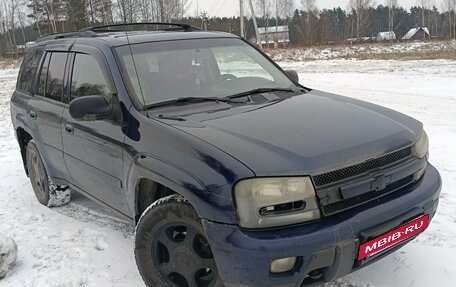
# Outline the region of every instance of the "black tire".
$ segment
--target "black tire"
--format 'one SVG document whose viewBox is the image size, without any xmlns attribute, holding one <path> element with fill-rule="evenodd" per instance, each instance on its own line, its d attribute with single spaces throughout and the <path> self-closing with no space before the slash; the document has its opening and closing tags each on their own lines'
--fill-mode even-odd
<svg viewBox="0 0 456 287">
<path fill-rule="evenodd" d="M 36 198 L 42 204 L 48 207 L 55 206 L 60 206 L 69 202 L 71 198 L 71 190 L 65 186 L 57 186 L 53 184 L 48 175 L 39 152 L 33 139 L 27 145 L 26 154 L 26 158 L 28 173 Z"/>
<path fill-rule="evenodd" d="M 164 286 L 169 287 L 223 287 L 222 281 L 220 277 L 200 219 L 192 206 L 179 195 L 172 195 L 159 200 L 150 206 L 143 214 L 140 219 L 136 230 L 135 251 L 135 257 L 139 271 L 147 286 L 152 287 Z"/>
<path fill-rule="evenodd" d="M 35 143 L 33 139 L 27 144 L 26 156 L 28 172 L 29 177 L 36 197 L 38 201 L 42 204 L 46 206 L 48 205 L 50 199 L 49 188 L 49 180 L 42 160 Z"/>
</svg>

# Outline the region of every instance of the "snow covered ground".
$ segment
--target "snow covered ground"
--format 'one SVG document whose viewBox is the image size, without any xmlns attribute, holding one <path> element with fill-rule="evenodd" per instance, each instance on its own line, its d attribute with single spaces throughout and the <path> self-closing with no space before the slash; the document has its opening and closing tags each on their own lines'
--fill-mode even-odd
<svg viewBox="0 0 456 287">
<path fill-rule="evenodd" d="M 456 185 L 456 61 L 441 60 L 423 61 L 383 61 L 329 60 L 323 61 L 280 63 L 283 68 L 297 70 L 300 74 L 300 82 L 305 86 L 373 102 L 399 111 L 414 117 L 423 122 L 430 139 L 430 162 L 436 166 L 441 173 L 443 180 L 443 186 L 439 209 L 429 229 L 414 241 L 392 255 L 366 268 L 346 277 L 339 281 L 349 286 L 453 286 L 456 282 L 456 267 L 453 262 L 456 255 L 456 196 L 455 191 Z"/>
<path fill-rule="evenodd" d="M 48 209 L 37 202 L 28 179 L 23 170 L 17 143 L 11 126 L 9 104 L 9 100 L 15 85 L 18 70 L 14 68 L 0 69 L 0 232 L 11 237 L 16 241 L 19 251 L 16 267 L 0 282 L 0 287 L 101 287 L 114 286 L 129 287 L 144 286 L 136 268 L 133 251 L 134 241 L 134 226 L 113 216 L 107 211 L 81 196 L 76 194 L 69 205 L 57 208 Z"/>
<path fill-rule="evenodd" d="M 353 45 L 318 46 L 298 49 L 272 50 L 267 53 L 276 61 L 301 61 L 331 59 L 347 59 L 351 58 L 366 59 L 384 59 L 380 57 L 406 57 L 408 54 L 412 58 L 422 57 L 427 58 L 447 58 L 449 54 L 454 58 L 456 47 L 456 40 L 451 40 L 447 41 L 420 41 L 392 43 L 385 42 L 381 43 L 369 43 Z"/>
<path fill-rule="evenodd" d="M 394 254 L 329 286 L 454 286 L 456 279 L 456 265 L 452 264 L 456 256 L 456 196 L 453 190 L 456 186 L 456 62 L 444 60 L 420 61 L 385 61 L 322 60 L 309 62 L 281 62 L 283 68 L 299 70 L 302 84 L 313 88 L 333 92 L 377 103 L 413 116 L 423 122 L 431 140 L 430 160 L 442 173 L 444 183 L 439 210 L 429 229 L 417 239 Z M 17 68 L 0 69 L 0 232 L 14 238 L 19 247 L 18 264 L 0 283 L 0 287 L 71 287 L 144 286 L 136 269 L 133 254 L 133 226 L 113 216 L 109 212 L 76 194 L 69 206 L 49 209 L 38 204 L 22 167 L 19 152 L 10 123 L 9 99 L 14 87 Z"/>
</svg>

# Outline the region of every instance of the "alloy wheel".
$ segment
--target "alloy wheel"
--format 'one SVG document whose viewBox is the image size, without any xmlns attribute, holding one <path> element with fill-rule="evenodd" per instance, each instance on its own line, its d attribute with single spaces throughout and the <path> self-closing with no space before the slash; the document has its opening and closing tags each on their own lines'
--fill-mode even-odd
<svg viewBox="0 0 456 287">
<path fill-rule="evenodd" d="M 161 227 L 158 231 L 152 243 L 153 259 L 154 265 L 163 281 L 172 287 L 210 287 L 215 285 L 217 277 L 217 267 L 210 247 L 206 239 L 191 225 L 179 222 L 174 223 L 169 223 Z"/>
</svg>

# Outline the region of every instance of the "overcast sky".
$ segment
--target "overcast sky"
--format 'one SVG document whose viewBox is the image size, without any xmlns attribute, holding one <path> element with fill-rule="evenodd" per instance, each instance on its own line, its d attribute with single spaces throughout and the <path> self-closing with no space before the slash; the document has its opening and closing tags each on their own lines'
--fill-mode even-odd
<svg viewBox="0 0 456 287">
<path fill-rule="evenodd" d="M 199 12 L 204 11 L 208 12 L 210 17 L 217 16 L 231 16 L 239 14 L 239 0 L 192 0 L 192 7 L 190 13 L 192 15 L 196 15 L 197 7 L 199 7 Z M 316 0 L 317 7 L 320 9 L 326 8 L 341 7 L 345 9 L 348 7 L 349 0 Z M 420 0 L 398 0 L 399 5 L 403 6 L 403 7 L 408 9 L 412 6 L 416 5 Z M 433 0 L 437 3 L 437 6 L 440 10 L 442 7 L 442 0 Z M 373 0 L 377 5 L 386 3 L 386 0 Z M 295 6 L 299 8 L 301 1 L 299 0 L 295 0 Z M 248 1 L 244 0 L 246 7 L 248 7 L 247 5 Z"/>
</svg>

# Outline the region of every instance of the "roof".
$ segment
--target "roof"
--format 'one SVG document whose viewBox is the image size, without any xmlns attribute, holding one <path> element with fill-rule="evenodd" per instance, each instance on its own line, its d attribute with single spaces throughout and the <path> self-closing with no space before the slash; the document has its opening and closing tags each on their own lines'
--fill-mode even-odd
<svg viewBox="0 0 456 287">
<path fill-rule="evenodd" d="M 238 38 L 238 36 L 232 34 L 221 32 L 214 32 L 202 31 L 199 29 L 183 24 L 171 24 L 167 23 L 163 24 L 159 23 L 132 23 L 134 24 L 103 26 L 88 28 L 80 31 L 61 33 L 45 36 L 37 40 L 37 42 L 57 41 L 60 39 L 67 39 L 71 38 L 75 39 L 93 39 L 98 41 L 102 41 L 109 45 L 114 47 L 132 44 L 151 42 L 179 40 L 193 39 L 216 38 Z M 158 25 L 164 25 L 168 27 L 174 25 L 179 27 L 153 30 L 126 30 L 131 25 L 147 25 L 145 24 Z"/>
<path fill-rule="evenodd" d="M 238 36 L 232 34 L 221 32 L 157 32 L 144 31 L 140 32 L 120 32 L 110 33 L 102 35 L 97 36 L 98 39 L 106 41 L 110 45 L 115 47 L 130 44 L 135 44 L 149 42 L 158 42 L 162 41 L 183 40 L 195 39 L 218 38 L 238 38 Z"/>
<path fill-rule="evenodd" d="M 91 39 L 104 42 L 108 45 L 114 47 L 122 46 L 124 45 L 151 42 L 169 41 L 176 40 L 203 39 L 212 38 L 240 38 L 237 36 L 232 34 L 221 32 L 161 32 L 153 31 L 136 31 L 134 32 L 114 32 L 98 34 L 94 36 L 87 36 L 73 37 L 73 38 L 86 40 Z M 55 39 L 43 40 L 39 42 L 52 41 L 57 41 L 67 39 L 69 38 L 59 38 Z"/>
<path fill-rule="evenodd" d="M 259 27 L 258 29 L 260 34 L 275 33 L 289 32 L 289 28 L 286 24 L 285 26 L 279 26 L 263 27 Z"/>
<path fill-rule="evenodd" d="M 430 36 L 429 29 L 427 27 L 421 28 L 423 27 L 418 27 L 410 29 L 402 39 L 405 40 L 411 39 L 416 33 L 422 30 L 429 36 Z"/>
<path fill-rule="evenodd" d="M 379 41 L 386 40 L 396 40 L 396 35 L 394 31 L 387 31 L 385 32 L 379 32 L 377 36 L 377 40 Z"/>
<path fill-rule="evenodd" d="M 362 43 L 363 42 L 369 41 L 373 39 L 372 37 L 362 37 L 359 39 Z M 358 38 L 349 38 L 344 40 L 346 42 L 357 42 L 358 40 Z"/>
<path fill-rule="evenodd" d="M 281 43 L 288 43 L 291 41 L 288 39 L 280 39 L 276 42 Z M 261 44 L 271 44 L 275 41 L 271 41 L 269 42 L 265 40 L 263 40 L 262 39 Z"/>
</svg>

